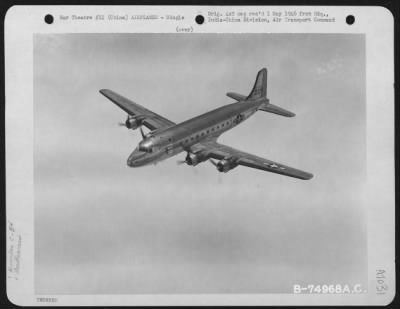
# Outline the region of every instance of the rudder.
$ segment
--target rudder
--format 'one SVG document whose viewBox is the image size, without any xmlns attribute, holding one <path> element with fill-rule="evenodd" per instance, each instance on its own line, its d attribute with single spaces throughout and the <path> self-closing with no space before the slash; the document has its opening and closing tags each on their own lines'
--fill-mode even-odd
<svg viewBox="0 0 400 309">
<path fill-rule="evenodd" d="M 268 69 L 264 68 L 258 72 L 256 80 L 252 90 L 247 98 L 248 99 L 253 99 L 266 98 L 267 92 L 267 70 Z"/>
</svg>

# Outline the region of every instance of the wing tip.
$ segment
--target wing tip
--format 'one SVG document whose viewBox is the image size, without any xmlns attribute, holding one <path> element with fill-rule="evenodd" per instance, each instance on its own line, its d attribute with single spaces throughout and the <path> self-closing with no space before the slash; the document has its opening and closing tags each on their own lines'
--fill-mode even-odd
<svg viewBox="0 0 400 309">
<path fill-rule="evenodd" d="M 315 176 L 313 174 L 304 172 L 304 174 L 302 178 L 304 180 L 309 180 L 313 178 Z"/>
<path fill-rule="evenodd" d="M 105 95 L 111 90 L 107 89 L 100 89 L 99 92 L 103 95 Z"/>
</svg>

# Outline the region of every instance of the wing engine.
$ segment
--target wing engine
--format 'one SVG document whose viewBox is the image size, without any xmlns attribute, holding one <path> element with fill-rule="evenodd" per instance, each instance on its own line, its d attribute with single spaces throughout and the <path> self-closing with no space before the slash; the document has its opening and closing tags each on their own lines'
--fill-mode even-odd
<svg viewBox="0 0 400 309">
<path fill-rule="evenodd" d="M 239 165 L 239 160 L 235 158 L 231 157 L 232 158 L 228 158 L 220 160 L 216 165 L 218 171 L 226 173 Z"/>
<path fill-rule="evenodd" d="M 128 115 L 126 121 L 123 123 L 119 123 L 119 125 L 124 126 L 128 129 L 130 129 L 134 130 L 138 128 L 142 125 L 143 125 L 143 121 L 144 121 L 146 117 L 142 116 L 134 116 Z"/>
<path fill-rule="evenodd" d="M 207 160 L 207 156 L 200 153 L 196 154 L 190 153 L 188 153 L 185 159 L 185 162 L 190 166 L 195 166 L 200 163 Z"/>
</svg>

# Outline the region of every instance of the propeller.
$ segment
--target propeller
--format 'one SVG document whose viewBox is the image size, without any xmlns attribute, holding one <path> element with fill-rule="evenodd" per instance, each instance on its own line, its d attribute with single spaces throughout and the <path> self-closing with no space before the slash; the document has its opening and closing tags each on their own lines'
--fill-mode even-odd
<svg viewBox="0 0 400 309">
<path fill-rule="evenodd" d="M 143 140 L 145 137 L 145 135 L 143 131 L 142 126 L 140 126 L 140 130 Z"/>
<path fill-rule="evenodd" d="M 128 113 L 127 118 L 125 122 L 118 122 L 118 126 L 123 126 L 128 128 L 129 120 L 130 120 L 130 116 Z"/>
<path fill-rule="evenodd" d="M 208 161 L 215 166 L 217 166 L 217 164 L 213 159 L 209 159 Z"/>
<path fill-rule="evenodd" d="M 123 126 L 128 128 L 129 129 L 131 128 L 130 121 L 131 119 L 135 119 L 137 122 L 137 118 L 134 117 L 128 114 L 127 119 L 125 122 L 120 122 L 119 121 L 118 126 Z M 139 122 L 139 127 L 141 134 L 142 138 L 144 139 L 145 138 L 145 134 L 142 127 L 142 121 Z M 133 128 L 137 128 L 137 126 L 136 126 Z"/>
<path fill-rule="evenodd" d="M 186 161 L 186 157 L 184 160 L 178 160 L 176 161 L 177 165 L 181 165 L 187 163 Z M 187 154 L 188 156 L 188 153 Z"/>
</svg>

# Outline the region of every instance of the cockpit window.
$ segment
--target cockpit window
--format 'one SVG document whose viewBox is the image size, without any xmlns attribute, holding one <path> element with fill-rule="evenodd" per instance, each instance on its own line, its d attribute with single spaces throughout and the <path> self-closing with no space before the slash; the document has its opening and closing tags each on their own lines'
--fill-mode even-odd
<svg viewBox="0 0 400 309">
<path fill-rule="evenodd" d="M 145 138 L 142 142 L 139 143 L 139 150 L 143 152 L 150 153 L 153 151 L 153 140 L 152 138 L 148 139 Z"/>
<path fill-rule="evenodd" d="M 140 145 L 139 148 L 140 151 L 150 153 L 152 152 L 152 148 L 151 147 L 147 147 L 143 145 Z"/>
</svg>

